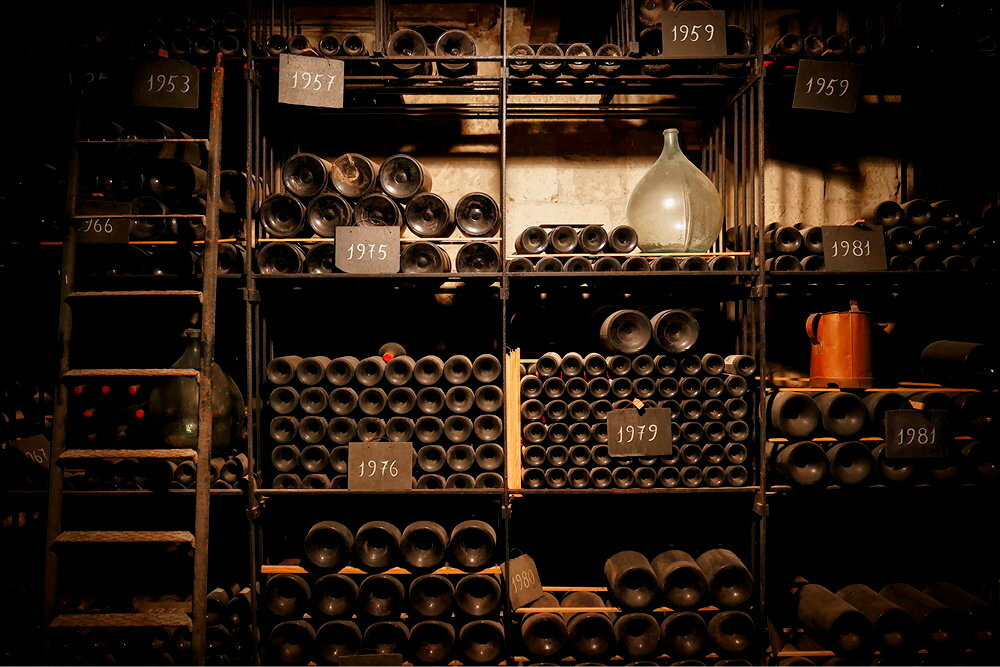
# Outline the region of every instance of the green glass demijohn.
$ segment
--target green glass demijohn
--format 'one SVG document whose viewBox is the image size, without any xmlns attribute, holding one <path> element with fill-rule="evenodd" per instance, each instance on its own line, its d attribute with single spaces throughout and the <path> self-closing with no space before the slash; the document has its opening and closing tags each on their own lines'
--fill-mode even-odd
<svg viewBox="0 0 1000 667">
<path fill-rule="evenodd" d="M 197 449 L 199 392 L 199 383 L 195 377 L 170 377 L 165 379 L 154 388 L 150 395 L 149 410 L 155 432 L 164 447 Z M 215 363 L 212 370 L 212 392 L 213 420 L 212 453 L 221 453 L 244 447 L 241 439 L 245 405 L 241 392 L 232 379 Z M 175 369 L 200 369 L 200 329 L 187 329 L 183 333 L 188 345 L 183 353 L 171 367 Z"/>
<path fill-rule="evenodd" d="M 630 195 L 627 206 L 627 221 L 638 233 L 639 247 L 642 252 L 707 252 L 721 232 L 723 223 L 723 209 L 720 194 L 710 179 L 685 157 L 680 147 L 677 129 L 664 130 L 664 147 L 658 159 L 643 176 Z"/>
</svg>

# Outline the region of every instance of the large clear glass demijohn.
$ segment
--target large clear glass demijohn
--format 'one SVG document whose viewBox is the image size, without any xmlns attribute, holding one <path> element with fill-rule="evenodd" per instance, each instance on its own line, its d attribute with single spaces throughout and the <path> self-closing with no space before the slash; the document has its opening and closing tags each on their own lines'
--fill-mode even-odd
<svg viewBox="0 0 1000 667">
<path fill-rule="evenodd" d="M 721 233 L 723 222 L 723 209 L 720 194 L 711 181 L 681 151 L 677 129 L 664 130 L 664 145 L 660 156 L 635 187 L 630 195 L 627 206 L 628 223 L 638 232 L 640 250 L 644 252 L 706 252 Z"/>
</svg>

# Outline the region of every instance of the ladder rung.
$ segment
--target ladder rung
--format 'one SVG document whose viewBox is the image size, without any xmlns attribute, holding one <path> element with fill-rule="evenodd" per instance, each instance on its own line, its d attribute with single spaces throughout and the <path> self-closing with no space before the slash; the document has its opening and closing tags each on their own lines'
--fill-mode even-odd
<svg viewBox="0 0 1000 667">
<path fill-rule="evenodd" d="M 69 294 L 67 298 L 92 297 L 134 297 L 157 296 L 197 297 L 200 301 L 203 292 L 196 290 L 135 290 L 133 291 L 80 291 Z"/>
<path fill-rule="evenodd" d="M 207 217 L 203 214 L 145 214 L 129 213 L 127 214 L 105 214 L 73 215 L 72 219 L 86 220 L 91 219 L 101 219 L 105 220 L 110 219 L 203 219 Z"/>
<path fill-rule="evenodd" d="M 97 377 L 115 376 L 123 377 L 199 377 L 199 371 L 195 369 L 137 369 L 132 368 L 128 369 L 77 369 L 68 371 L 62 376 L 66 378 Z"/>
<path fill-rule="evenodd" d="M 132 613 L 64 614 L 58 616 L 52 621 L 50 628 L 86 628 L 109 627 L 183 627 L 192 628 L 190 616 L 184 612 L 171 610 Z"/>
<path fill-rule="evenodd" d="M 142 459 L 192 459 L 197 461 L 197 451 L 192 449 L 68 449 L 58 456 L 58 460 L 109 459 L 131 458 Z"/>
<path fill-rule="evenodd" d="M 193 533 L 186 531 L 137 531 L 124 530 L 120 531 L 64 531 L 55 538 L 54 543 L 189 543 L 193 544 L 195 539 Z"/>
</svg>

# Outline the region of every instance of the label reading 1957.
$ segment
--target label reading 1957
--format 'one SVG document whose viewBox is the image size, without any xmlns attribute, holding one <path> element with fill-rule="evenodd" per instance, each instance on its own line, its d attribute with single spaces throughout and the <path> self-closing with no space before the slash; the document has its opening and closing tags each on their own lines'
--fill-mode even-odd
<svg viewBox="0 0 1000 667">
<path fill-rule="evenodd" d="M 667 456 L 672 453 L 671 411 L 667 408 L 648 408 L 643 410 L 641 415 L 639 410 L 630 408 L 609 411 L 607 419 L 609 452 L 612 457 L 636 457 Z"/>
<path fill-rule="evenodd" d="M 526 554 L 510 560 L 509 576 L 506 576 L 507 572 L 505 565 L 501 565 L 501 569 L 505 574 L 509 598 L 513 608 L 523 607 L 540 598 L 544 592 L 541 585 L 536 566 L 532 558 Z"/>
<path fill-rule="evenodd" d="M 822 232 L 825 271 L 884 271 L 887 267 L 883 233 L 880 227 L 871 227 L 855 225 L 823 225 Z"/>
<path fill-rule="evenodd" d="M 844 62 L 807 60 L 800 60 L 796 80 L 792 108 L 822 110 L 846 113 L 854 113 L 857 103 L 861 69 L 861 65 Z"/>
<path fill-rule="evenodd" d="M 329 108 L 344 108 L 344 64 L 343 60 L 285 54 L 281 54 L 279 60 L 278 103 Z"/>
<path fill-rule="evenodd" d="M 664 42 L 663 51 L 664 56 L 697 56 L 710 57 L 727 55 L 726 42 L 726 23 L 725 12 L 720 10 L 694 10 L 690 11 L 663 11 L 662 33 Z"/>
<path fill-rule="evenodd" d="M 335 264 L 337 268 L 346 273 L 376 274 L 383 273 L 398 273 L 400 266 L 400 227 L 372 227 L 337 227 L 335 231 Z"/>
<path fill-rule="evenodd" d="M 885 420 L 886 446 L 886 458 L 939 458 L 947 456 L 950 437 L 947 428 L 948 411 L 939 410 L 925 411 L 915 410 L 895 410 L 886 412 Z"/>
<path fill-rule="evenodd" d="M 200 73 L 197 67 L 185 61 L 176 59 L 164 59 L 151 62 L 139 68 L 135 72 L 133 83 L 133 102 L 135 106 L 156 107 L 187 108 L 196 109 L 199 105 L 199 93 Z"/>
<path fill-rule="evenodd" d="M 404 442 L 353 442 L 348 444 L 348 490 L 409 490 L 412 485 L 412 470 L 413 450 L 412 443 Z"/>
</svg>

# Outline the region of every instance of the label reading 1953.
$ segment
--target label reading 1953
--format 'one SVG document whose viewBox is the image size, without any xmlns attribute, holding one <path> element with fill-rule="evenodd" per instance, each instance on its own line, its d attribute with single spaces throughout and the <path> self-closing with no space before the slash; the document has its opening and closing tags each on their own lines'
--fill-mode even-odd
<svg viewBox="0 0 1000 667">
<path fill-rule="evenodd" d="M 337 59 L 331 59 L 285 54 L 281 54 L 279 60 L 278 103 L 331 108 L 344 108 L 344 61 Z"/>
<path fill-rule="evenodd" d="M 505 566 L 501 564 L 501 569 L 505 574 L 509 598 L 513 608 L 523 607 L 542 597 L 543 592 L 536 566 L 532 558 L 526 554 L 510 560 L 509 577 Z"/>
<path fill-rule="evenodd" d="M 871 227 L 855 225 L 823 225 L 822 232 L 825 271 L 884 271 L 887 267 L 883 233 L 880 227 Z"/>
<path fill-rule="evenodd" d="M 134 106 L 185 108 L 196 109 L 199 105 L 199 93 L 200 73 L 197 67 L 183 60 L 171 59 L 152 61 L 136 70 L 133 83 L 133 102 Z"/>
<path fill-rule="evenodd" d="M 947 431 L 948 412 L 941 410 L 924 411 L 916 410 L 888 410 L 885 417 L 886 449 L 886 458 L 939 458 L 947 456 L 950 442 L 950 435 Z"/>
<path fill-rule="evenodd" d="M 337 268 L 346 273 L 374 274 L 387 273 L 398 273 L 400 268 L 400 227 L 337 227 L 335 231 L 335 264 Z"/>
<path fill-rule="evenodd" d="M 843 62 L 807 60 L 800 60 L 796 80 L 792 108 L 822 110 L 846 113 L 854 113 L 857 103 L 861 69 L 860 65 Z"/>
<path fill-rule="evenodd" d="M 710 57 L 727 55 L 726 42 L 726 23 L 725 12 L 720 10 L 694 10 L 690 11 L 663 11 L 662 33 L 664 42 L 663 51 L 664 56 L 697 56 Z"/>
<path fill-rule="evenodd" d="M 351 442 L 348 451 L 348 488 L 352 490 L 409 490 L 412 485 L 412 470 L 413 450 L 412 443 L 404 442 Z"/>
<path fill-rule="evenodd" d="M 633 407 L 609 411 L 607 419 L 609 452 L 612 457 L 636 457 L 667 456 L 672 453 L 671 413 L 670 408 L 647 408 L 641 412 Z"/>
</svg>

